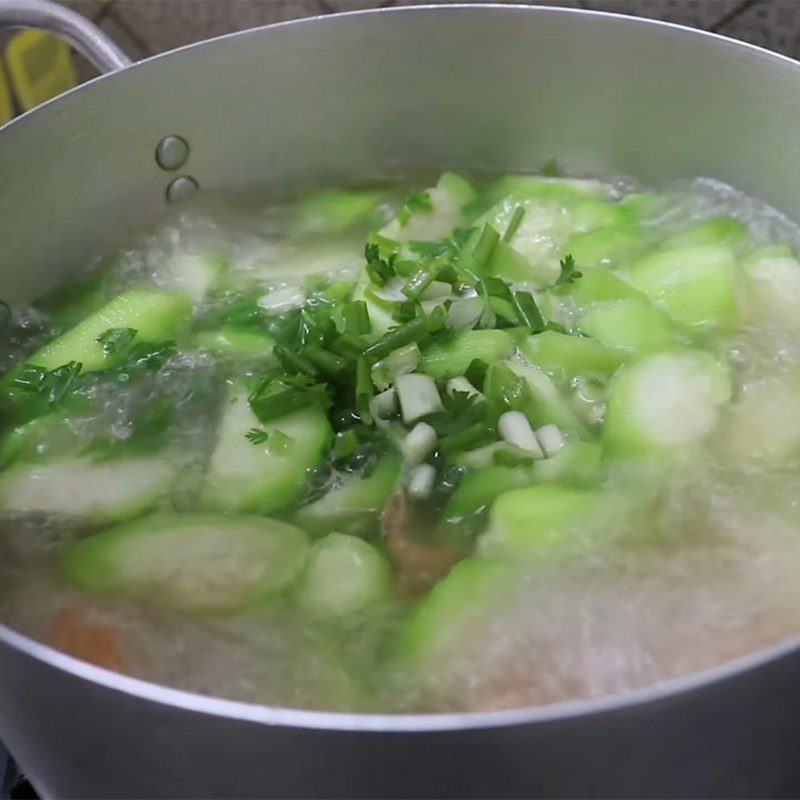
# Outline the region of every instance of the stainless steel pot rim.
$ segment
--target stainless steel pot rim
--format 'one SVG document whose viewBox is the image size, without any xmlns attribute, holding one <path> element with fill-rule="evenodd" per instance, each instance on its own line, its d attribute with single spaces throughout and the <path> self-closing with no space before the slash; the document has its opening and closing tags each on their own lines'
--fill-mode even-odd
<svg viewBox="0 0 800 800">
<path fill-rule="evenodd" d="M 589 699 L 500 711 L 418 714 L 378 714 L 327 712 L 268 706 L 218 698 L 172 688 L 106 670 L 71 657 L 0 624 L 0 641 L 24 654 L 84 680 L 153 702 L 197 712 L 265 725 L 340 731 L 401 733 L 406 732 L 440 732 L 521 725 L 597 714 L 645 704 L 699 690 L 706 686 L 757 668 L 800 649 L 800 634 L 776 645 L 727 662 L 721 665 L 626 692 Z M 145 59 L 131 66 L 155 64 L 178 57 L 187 52 L 242 37 L 261 35 L 264 30 L 315 24 L 335 24 L 338 18 L 360 15 L 418 13 L 477 13 L 488 10 L 493 11 L 576 15 L 614 19 L 618 24 L 675 30 L 699 40 L 709 40 L 754 56 L 790 66 L 800 74 L 800 62 L 761 47 L 679 24 L 609 12 L 551 6 L 481 3 L 471 4 L 455 3 L 446 5 L 427 4 L 417 6 L 356 10 L 334 15 L 323 15 L 287 21 L 231 33 L 188 45 Z M 70 101 L 74 94 L 97 82 L 127 71 L 128 67 L 100 76 L 21 115 L 0 129 L 15 128 L 29 118 L 57 111 L 60 104 Z"/>
</svg>

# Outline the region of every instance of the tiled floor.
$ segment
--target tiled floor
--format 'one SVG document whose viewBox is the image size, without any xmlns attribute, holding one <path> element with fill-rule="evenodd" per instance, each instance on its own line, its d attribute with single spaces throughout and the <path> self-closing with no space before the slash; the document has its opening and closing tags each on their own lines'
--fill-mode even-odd
<svg viewBox="0 0 800 800">
<path fill-rule="evenodd" d="M 415 0 L 66 0 L 66 4 L 95 20 L 134 58 L 138 59 L 208 37 L 271 22 L 352 9 L 411 4 Z M 655 18 L 712 30 L 764 46 L 800 58 L 800 0 L 562 0 L 556 4 L 603 10 Z M 83 64 L 82 71 L 88 75 L 87 67 Z"/>
</svg>

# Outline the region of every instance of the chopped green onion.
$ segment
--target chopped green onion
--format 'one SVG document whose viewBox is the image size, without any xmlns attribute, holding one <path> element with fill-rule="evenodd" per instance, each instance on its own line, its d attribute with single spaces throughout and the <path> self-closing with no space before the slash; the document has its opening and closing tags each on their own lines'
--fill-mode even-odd
<svg viewBox="0 0 800 800">
<path fill-rule="evenodd" d="M 363 355 L 357 360 L 356 371 L 355 402 L 355 407 L 362 419 L 366 422 L 371 421 L 370 406 L 374 393 L 374 389 L 370 374 L 370 361 Z"/>
<path fill-rule="evenodd" d="M 319 346 L 311 345 L 304 349 L 303 354 L 312 364 L 324 373 L 331 375 L 336 375 L 341 373 L 348 368 L 348 364 L 347 360 L 327 351 Z"/>
<path fill-rule="evenodd" d="M 530 328 L 534 334 L 544 331 L 546 326 L 544 320 L 532 294 L 525 291 L 517 291 L 512 294 L 512 300 L 520 322 Z"/>
<path fill-rule="evenodd" d="M 402 323 L 408 322 L 416 318 L 422 311 L 421 307 L 418 302 L 410 301 L 395 303 L 392 313 L 392 318 L 396 321 Z"/>
<path fill-rule="evenodd" d="M 249 402 L 253 412 L 260 422 L 266 423 L 313 404 L 315 400 L 314 396 L 309 392 L 290 387 L 280 381 L 267 379 L 260 384 L 249 396 Z"/>
<path fill-rule="evenodd" d="M 415 499 L 425 499 L 431 495 L 433 489 L 435 478 L 435 468 L 429 464 L 420 464 L 412 474 L 407 488 L 408 494 Z"/>
<path fill-rule="evenodd" d="M 418 271 L 405 285 L 402 290 L 403 294 L 411 300 L 418 300 L 427 287 L 433 282 L 434 276 L 432 272 L 423 269 Z"/>
<path fill-rule="evenodd" d="M 330 348 L 334 353 L 348 359 L 354 360 L 364 352 L 369 345 L 369 342 L 356 334 L 348 333 L 343 333 L 331 343 Z"/>
<path fill-rule="evenodd" d="M 293 352 L 280 345 L 276 344 L 273 348 L 273 353 L 283 367 L 289 372 L 300 373 L 316 377 L 317 369 L 311 361 L 303 356 Z"/>
<path fill-rule="evenodd" d="M 511 241 L 516 233 L 523 218 L 526 212 L 524 206 L 517 206 L 512 216 L 502 237 L 503 241 L 507 243 Z"/>
<path fill-rule="evenodd" d="M 448 327 L 454 330 L 464 330 L 472 328 L 478 321 L 483 313 L 484 305 L 482 298 L 478 297 L 456 299 L 450 306 L 447 312 L 447 319 Z"/>
<path fill-rule="evenodd" d="M 448 395 L 452 395 L 458 393 L 466 394 L 468 397 L 475 396 L 482 396 L 480 392 L 476 389 L 466 377 L 460 376 L 451 379 L 447 382 L 446 389 Z"/>
<path fill-rule="evenodd" d="M 470 363 L 465 372 L 464 377 L 475 387 L 479 390 L 483 388 L 488 366 L 482 359 L 473 359 Z"/>
<path fill-rule="evenodd" d="M 548 458 L 553 456 L 566 445 L 567 441 L 560 428 L 556 425 L 551 423 L 538 428 L 535 432 L 536 438 L 545 454 Z"/>
<path fill-rule="evenodd" d="M 358 451 L 359 444 L 357 436 L 354 430 L 351 429 L 337 434 L 333 448 L 333 456 L 335 460 L 340 461 L 347 460 L 355 456 Z"/>
<path fill-rule="evenodd" d="M 396 389 L 392 387 L 374 396 L 371 402 L 370 411 L 374 419 L 386 419 L 393 415 L 398 409 L 398 402 Z"/>
<path fill-rule="evenodd" d="M 435 429 L 427 423 L 420 422 L 407 434 L 400 444 L 400 449 L 407 463 L 414 465 L 423 462 L 431 452 L 435 449 L 437 441 L 437 435 Z"/>
<path fill-rule="evenodd" d="M 489 261 L 500 239 L 499 233 L 491 226 L 487 223 L 485 224 L 478 240 L 472 253 L 471 267 L 476 271 L 481 272 Z"/>
<path fill-rule="evenodd" d="M 404 423 L 409 424 L 416 421 L 422 417 L 442 410 L 442 403 L 434 380 L 426 375 L 412 373 L 399 376 L 396 381 L 396 386 Z"/>
<path fill-rule="evenodd" d="M 544 458 L 545 454 L 530 424 L 524 414 L 519 411 L 508 411 L 500 416 L 498 423 L 498 432 L 505 441 L 528 452 L 535 458 Z"/>
<path fill-rule="evenodd" d="M 345 305 L 342 312 L 344 327 L 344 332 L 355 334 L 368 334 L 371 330 L 368 308 L 366 303 L 362 300 L 355 300 Z"/>
<path fill-rule="evenodd" d="M 467 428 L 449 436 L 442 438 L 439 443 L 439 450 L 447 459 L 458 453 L 471 448 L 475 446 L 488 437 L 490 432 L 487 426 L 483 423 L 475 423 Z"/>
<path fill-rule="evenodd" d="M 406 374 L 414 371 L 421 360 L 421 353 L 418 345 L 414 342 L 410 344 L 393 351 L 387 356 L 372 367 L 371 374 L 372 381 L 379 390 L 384 390 L 394 383 L 398 375 Z"/>
<path fill-rule="evenodd" d="M 368 348 L 364 353 L 369 359 L 378 360 L 384 357 L 394 350 L 411 343 L 423 341 L 428 336 L 428 323 L 426 318 L 419 317 L 401 326 L 393 329 L 388 332 L 379 340 Z"/>
<path fill-rule="evenodd" d="M 427 331 L 430 335 L 434 335 L 446 329 L 448 316 L 447 311 L 443 305 L 437 305 L 425 319 L 426 323 Z"/>
<path fill-rule="evenodd" d="M 408 196 L 397 213 L 397 219 L 401 227 L 406 227 L 410 220 L 412 214 L 427 214 L 433 212 L 433 206 L 429 191 L 421 191 Z"/>
</svg>

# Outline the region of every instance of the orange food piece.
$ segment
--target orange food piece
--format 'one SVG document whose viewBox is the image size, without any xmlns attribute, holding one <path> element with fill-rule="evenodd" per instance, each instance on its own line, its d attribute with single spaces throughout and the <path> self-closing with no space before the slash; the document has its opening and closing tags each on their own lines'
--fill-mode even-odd
<svg viewBox="0 0 800 800">
<path fill-rule="evenodd" d="M 96 612 L 85 606 L 70 605 L 61 609 L 53 620 L 48 639 L 52 646 L 67 654 L 100 667 L 119 672 L 124 672 L 124 665 L 122 639 L 118 630 L 107 622 L 98 618 Z"/>
</svg>

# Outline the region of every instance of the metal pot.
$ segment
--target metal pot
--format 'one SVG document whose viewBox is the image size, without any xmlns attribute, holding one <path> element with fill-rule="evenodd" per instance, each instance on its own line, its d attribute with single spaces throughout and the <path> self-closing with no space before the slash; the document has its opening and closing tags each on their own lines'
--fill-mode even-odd
<svg viewBox="0 0 800 800">
<path fill-rule="evenodd" d="M 232 34 L 131 65 L 117 48 L 79 16 L 42 2 L 0 0 L 0 22 L 44 27 L 64 34 L 102 68 L 114 71 L 27 114 L 0 131 L 0 295 L 10 303 L 28 300 L 71 274 L 133 225 L 158 215 L 169 187 L 215 189 L 268 185 L 277 191 L 303 183 L 345 180 L 412 168 L 527 170 L 554 156 L 578 170 L 630 174 L 652 181 L 699 174 L 719 177 L 799 217 L 800 137 L 800 64 L 763 50 L 686 28 L 607 14 L 550 8 L 479 6 L 418 7 L 311 19 Z M 788 796 L 800 787 L 800 648 L 797 641 L 704 673 L 619 697 L 501 713 L 391 717 L 304 712 L 211 699 L 141 682 L 81 663 L 0 626 L 0 733 L 36 786 L 46 797 L 199 796 L 279 797 Z M 157 144 L 172 134 L 188 142 L 188 156 L 167 142 L 155 159 Z"/>
</svg>

